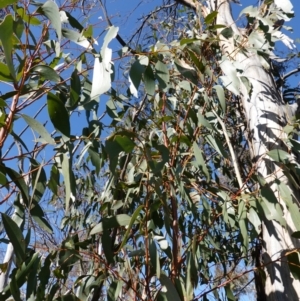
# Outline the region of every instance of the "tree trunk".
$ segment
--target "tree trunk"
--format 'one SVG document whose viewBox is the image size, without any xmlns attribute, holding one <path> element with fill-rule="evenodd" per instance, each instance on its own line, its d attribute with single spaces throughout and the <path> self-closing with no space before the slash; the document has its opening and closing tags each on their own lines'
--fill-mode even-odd
<svg viewBox="0 0 300 301">
<path fill-rule="evenodd" d="M 265 284 L 265 292 L 268 301 L 291 300 L 298 300 L 300 296 L 300 281 L 292 278 L 285 256 L 287 252 L 300 246 L 291 238 L 291 234 L 296 230 L 289 211 L 278 190 L 278 186 L 274 181 L 278 181 L 286 183 L 290 189 L 292 194 L 296 197 L 293 201 L 298 203 L 299 196 L 288 179 L 284 174 L 282 169 L 269 158 L 265 155 L 269 150 L 280 149 L 286 150 L 283 141 L 286 137 L 283 128 L 286 122 L 284 103 L 276 89 L 275 83 L 272 77 L 269 73 L 263 66 L 256 52 L 247 51 L 247 56 L 242 53 L 234 44 L 234 40 L 239 36 L 244 47 L 243 51 L 249 47 L 247 37 L 243 36 L 241 30 L 236 26 L 231 14 L 230 5 L 227 0 L 218 0 L 218 11 L 217 24 L 222 24 L 232 28 L 234 33 L 234 37 L 230 39 L 223 38 L 221 45 L 223 52 L 231 60 L 239 63 L 243 68 L 243 75 L 252 83 L 252 91 L 250 96 L 245 86 L 241 83 L 240 90 L 240 95 L 245 113 L 248 129 L 248 143 L 258 175 L 265 179 L 268 185 L 277 197 L 283 211 L 286 222 L 286 228 L 282 227 L 277 221 L 264 219 L 262 227 L 263 251 L 262 257 L 264 266 L 266 267 L 267 278 Z M 215 0 L 211 0 L 211 7 L 214 7 Z"/>
<path fill-rule="evenodd" d="M 262 62 L 257 53 L 249 43 L 248 37 L 244 30 L 237 27 L 232 17 L 230 5 L 228 0 L 208 0 L 207 5 L 201 8 L 204 16 L 214 11 L 218 11 L 216 24 L 221 24 L 232 28 L 234 34 L 232 38 L 227 39 L 220 35 L 222 52 L 230 62 L 238 63 L 243 70 L 242 76 L 248 79 L 253 87 L 250 95 L 244 83 L 239 86 L 239 93 L 245 113 L 247 124 L 247 135 L 248 143 L 257 172 L 266 182 L 265 186 L 271 188 L 283 212 L 283 217 L 286 222 L 286 227 L 282 227 L 277 221 L 263 218 L 262 231 L 263 248 L 262 253 L 262 262 L 266 270 L 265 292 L 261 292 L 262 296 L 258 296 L 258 300 L 266 300 L 271 301 L 296 300 L 300 299 L 300 281 L 293 278 L 288 266 L 285 253 L 300 247 L 299 242 L 292 239 L 291 234 L 296 230 L 289 211 L 278 190 L 278 181 L 285 183 L 288 187 L 295 203 L 299 204 L 299 193 L 284 174 L 282 169 L 270 158 L 266 154 L 273 149 L 286 150 L 284 142 L 286 135 L 283 130 L 286 122 L 284 103 L 276 88 L 273 78 L 268 71 L 262 66 Z M 182 0 L 178 2 L 198 10 L 197 3 L 191 0 Z M 226 76 L 227 65 L 223 68 L 221 62 L 221 67 Z"/>
</svg>

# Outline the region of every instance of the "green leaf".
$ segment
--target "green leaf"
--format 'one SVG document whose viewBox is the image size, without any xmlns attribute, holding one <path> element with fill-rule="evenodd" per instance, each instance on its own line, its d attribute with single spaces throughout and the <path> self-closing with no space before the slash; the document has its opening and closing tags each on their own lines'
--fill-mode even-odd
<svg viewBox="0 0 300 301">
<path fill-rule="evenodd" d="M 207 166 L 204 160 L 203 155 L 201 150 L 198 146 L 196 142 L 194 142 L 193 145 L 193 151 L 197 162 L 199 167 L 202 171 L 206 177 L 206 181 L 209 182 L 210 182 L 210 174 L 208 170 Z"/>
<path fill-rule="evenodd" d="M 165 286 L 166 290 L 166 292 L 161 292 L 160 290 L 159 294 L 164 295 L 165 295 L 166 299 L 166 300 L 177 301 L 181 301 L 181 300 L 177 291 L 175 287 L 170 278 L 165 275 L 162 272 L 159 279 L 162 285 Z"/>
<path fill-rule="evenodd" d="M 53 144 L 54 146 L 55 142 L 53 138 L 52 138 L 50 134 L 42 124 L 35 119 L 34 119 L 27 115 L 23 114 L 21 114 L 21 115 L 25 121 L 33 130 L 37 132 L 46 143 Z M 41 140 L 40 138 L 39 140 Z"/>
<path fill-rule="evenodd" d="M 81 32 L 82 32 L 84 28 L 77 20 L 77 19 L 72 16 L 69 12 L 65 11 L 66 15 L 67 15 L 68 19 L 69 22 L 72 27 L 77 29 Z"/>
<path fill-rule="evenodd" d="M 51 234 L 53 233 L 53 230 L 51 226 L 47 220 L 42 209 L 39 205 L 38 203 L 34 202 L 30 210 L 30 213 L 34 221 L 38 224 L 40 228 Z"/>
<path fill-rule="evenodd" d="M 15 270 L 11 278 L 9 285 L 10 286 L 10 290 L 11 294 L 14 299 L 14 301 L 22 301 L 21 296 L 20 290 L 15 277 Z"/>
<path fill-rule="evenodd" d="M 299 207 L 295 202 L 294 204 L 292 196 L 292 192 L 290 189 L 284 182 L 279 182 L 277 183 L 280 195 L 280 196 L 284 201 L 286 204 L 291 215 L 293 222 L 295 226 L 296 230 L 300 231 L 300 221 L 299 217 L 300 213 L 299 211 Z"/>
<path fill-rule="evenodd" d="M 140 63 L 140 60 L 136 60 L 131 67 L 129 74 L 131 80 L 136 90 L 138 91 L 139 87 L 142 77 L 143 74 L 145 70 L 145 66 Z M 133 92 L 132 94 L 134 94 Z"/>
<path fill-rule="evenodd" d="M 220 85 L 215 85 L 213 88 L 215 89 L 218 97 L 218 99 L 220 103 L 223 113 L 226 113 L 226 102 L 224 90 L 222 86 Z"/>
<path fill-rule="evenodd" d="M 41 21 L 37 18 L 36 17 L 27 15 L 25 9 L 22 7 L 18 7 L 16 11 L 17 11 L 17 13 L 21 18 L 23 21 L 32 25 L 40 25 L 41 23 Z"/>
<path fill-rule="evenodd" d="M 198 121 L 198 126 L 200 127 L 202 125 L 206 127 L 211 130 L 213 130 L 213 127 L 207 120 L 199 111 L 197 115 Z"/>
<path fill-rule="evenodd" d="M 126 243 L 130 233 L 132 231 L 132 227 L 133 225 L 136 221 L 141 211 L 144 207 L 144 205 L 140 205 L 135 211 L 132 216 L 126 231 L 123 237 L 122 243 L 121 244 L 119 248 L 119 251 L 123 248 Z"/>
<path fill-rule="evenodd" d="M 14 182 L 21 192 L 23 199 L 24 203 L 28 206 L 29 202 L 29 198 L 28 187 L 26 183 L 25 184 L 24 176 L 20 175 L 19 173 L 8 167 L 5 167 L 6 172 L 9 176 L 13 182 Z"/>
<path fill-rule="evenodd" d="M 0 80 L 6 82 L 13 82 L 14 80 L 14 79 L 11 75 L 10 71 L 7 65 L 0 62 Z"/>
<path fill-rule="evenodd" d="M 92 235 L 98 233 L 102 233 L 104 229 L 117 228 L 115 227 L 123 226 L 127 226 L 130 224 L 132 217 L 126 214 L 120 214 L 115 216 L 107 218 L 104 218 L 103 221 L 98 224 L 91 230 L 90 235 Z"/>
<path fill-rule="evenodd" d="M 75 69 L 72 74 L 71 77 L 71 83 L 70 100 L 70 107 L 74 109 L 80 98 L 81 90 L 81 84 L 77 69 Z"/>
<path fill-rule="evenodd" d="M 213 135 L 207 135 L 205 138 L 208 143 L 223 157 L 226 158 L 228 158 L 228 155 L 224 148 L 222 142 L 216 137 L 211 136 Z"/>
<path fill-rule="evenodd" d="M 209 14 L 205 17 L 204 22 L 208 25 L 212 23 L 216 18 L 218 14 L 218 13 L 217 11 L 213 11 L 213 12 Z"/>
<path fill-rule="evenodd" d="M 12 15 L 8 14 L 0 25 L 0 40 L 1 40 L 4 51 L 6 62 L 7 65 L 10 72 L 10 75 L 15 79 L 16 77 L 13 63 L 12 59 L 13 39 L 13 25 L 14 21 Z"/>
<path fill-rule="evenodd" d="M 289 267 L 294 279 L 299 280 L 300 280 L 300 253 L 295 250 L 289 254 L 287 255 L 287 259 Z"/>
<path fill-rule="evenodd" d="M 258 201 L 257 205 L 260 210 L 261 208 L 265 216 L 268 220 L 275 220 L 280 223 L 283 227 L 286 227 L 286 221 L 283 217 L 283 213 L 280 205 L 273 191 L 267 186 L 263 186 L 261 189 L 261 194 L 262 196 L 261 201 Z"/>
<path fill-rule="evenodd" d="M 121 292 L 123 282 L 120 280 L 114 280 L 110 285 L 108 289 L 107 296 L 107 301 L 117 301 L 119 298 L 120 290 Z"/>
<path fill-rule="evenodd" d="M 64 105 L 60 99 L 55 95 L 50 92 L 49 92 L 47 97 L 48 113 L 51 120 L 55 128 L 67 137 L 70 137 L 70 126 L 69 115 Z"/>
<path fill-rule="evenodd" d="M 37 202 L 39 202 L 42 198 L 44 194 L 46 187 L 47 177 L 44 169 L 43 168 L 43 162 L 42 164 L 38 163 L 35 159 L 31 158 L 30 159 L 30 164 L 31 162 L 30 170 L 32 177 L 32 199 Z"/>
<path fill-rule="evenodd" d="M 232 36 L 233 38 L 233 31 L 231 27 L 228 27 L 224 29 L 219 33 L 222 35 L 227 39 L 231 38 Z"/>
<path fill-rule="evenodd" d="M 121 147 L 122 149 L 125 153 L 129 153 L 134 149 L 135 145 L 135 144 L 128 136 L 124 136 L 116 135 L 114 139 Z"/>
<path fill-rule="evenodd" d="M 156 74 L 155 73 L 157 80 L 158 80 L 160 89 L 164 90 L 164 89 L 168 87 L 170 79 L 169 75 L 169 71 L 167 67 L 164 63 L 159 60 L 158 60 L 155 66 Z"/>
<path fill-rule="evenodd" d="M 61 25 L 60 14 L 59 9 L 56 3 L 50 0 L 48 1 L 47 1 L 40 7 L 44 15 L 51 21 L 52 25 L 55 30 L 59 41 L 61 40 Z"/>
<path fill-rule="evenodd" d="M 34 66 L 30 71 L 30 74 L 34 74 L 36 73 L 43 77 L 44 79 L 52 81 L 56 83 L 59 83 L 60 81 L 60 77 L 55 70 L 54 70 L 50 67 L 46 65 L 36 65 L 38 66 Z"/>
<path fill-rule="evenodd" d="M 273 149 L 267 153 L 267 155 L 277 162 L 289 163 L 291 160 L 291 156 L 286 152 L 280 149 Z"/>
<path fill-rule="evenodd" d="M 67 153 L 63 153 L 61 156 L 61 161 L 62 159 L 61 165 L 62 173 L 64 178 L 65 190 L 65 205 L 66 211 L 69 210 L 70 203 L 70 199 L 71 200 L 75 201 L 76 192 L 76 188 L 74 179 L 74 175 L 72 170 L 71 161 Z"/>
<path fill-rule="evenodd" d="M 145 70 L 144 75 L 144 82 L 146 93 L 151 96 L 153 96 L 155 92 L 155 77 L 152 69 L 150 65 L 148 65 Z"/>
<path fill-rule="evenodd" d="M 91 159 L 91 161 L 96 170 L 96 174 L 99 174 L 101 166 L 101 158 L 98 152 L 94 151 L 91 147 L 90 149 L 89 147 L 88 152 Z"/>
<path fill-rule="evenodd" d="M 26 251 L 26 246 L 24 238 L 21 230 L 15 222 L 7 215 L 3 213 L 1 213 L 2 219 L 3 224 L 7 235 L 14 248 L 14 250 L 16 257 L 16 263 L 18 267 L 20 267 L 26 256 L 25 249 Z"/>
<path fill-rule="evenodd" d="M 160 276 L 160 272 L 161 272 L 160 268 L 160 264 L 159 255 L 157 249 L 156 244 L 153 239 L 150 239 L 149 242 L 149 246 L 150 260 L 152 269 L 154 274 L 159 278 Z"/>
<path fill-rule="evenodd" d="M 0 9 L 1 9 L 7 6 L 18 2 L 18 0 L 1 0 L 0 3 Z"/>
<path fill-rule="evenodd" d="M 92 48 L 91 44 L 91 40 L 89 40 L 82 35 L 82 34 L 77 32 L 77 31 L 70 30 L 66 28 L 63 28 L 62 30 L 62 34 L 65 38 L 70 40 L 75 43 L 87 49 Z"/>
</svg>

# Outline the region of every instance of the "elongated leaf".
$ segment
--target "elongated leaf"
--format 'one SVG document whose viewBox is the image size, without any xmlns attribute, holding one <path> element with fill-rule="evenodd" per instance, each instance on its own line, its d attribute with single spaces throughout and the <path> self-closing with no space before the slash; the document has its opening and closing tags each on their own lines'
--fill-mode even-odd
<svg viewBox="0 0 300 301">
<path fill-rule="evenodd" d="M 1 0 L 0 3 L 0 9 L 1 9 L 7 6 L 18 2 L 18 0 Z"/>
<path fill-rule="evenodd" d="M 222 86 L 221 85 L 218 85 L 214 86 L 215 91 L 216 90 L 219 102 L 220 102 L 221 107 L 223 111 L 223 113 L 226 113 L 226 103 L 224 90 Z"/>
<path fill-rule="evenodd" d="M 165 287 L 166 291 L 167 292 L 161 292 L 161 291 L 158 293 L 166 296 L 166 300 L 178 301 L 182 301 L 181 300 L 177 291 L 175 287 L 170 278 L 165 275 L 166 274 L 161 273 L 159 280 L 160 280 L 161 284 Z"/>
<path fill-rule="evenodd" d="M 29 198 L 28 187 L 26 183 L 25 182 L 24 177 L 17 172 L 12 169 L 8 167 L 5 167 L 7 173 L 13 182 L 14 182 L 21 192 L 23 199 L 24 203 L 28 206 L 29 202 Z"/>
<path fill-rule="evenodd" d="M 77 20 L 77 19 L 72 16 L 69 12 L 65 11 L 66 15 L 67 15 L 68 19 L 69 22 L 72 27 L 77 29 L 81 32 L 82 32 L 84 28 Z"/>
<path fill-rule="evenodd" d="M 300 280 L 300 254 L 296 250 L 287 255 L 287 259 L 289 267 L 290 270 L 294 278 L 295 279 Z"/>
<path fill-rule="evenodd" d="M 216 18 L 218 14 L 218 13 L 217 11 L 213 11 L 213 12 L 209 14 L 205 17 L 204 22 L 208 25 L 212 23 Z"/>
<path fill-rule="evenodd" d="M 202 125 L 208 128 L 209 129 L 213 130 L 213 127 L 207 120 L 199 111 L 197 115 L 198 121 L 198 126 L 201 126 Z"/>
<path fill-rule="evenodd" d="M 69 115 L 64 105 L 60 99 L 55 95 L 49 92 L 47 97 L 48 113 L 51 120 L 55 128 L 67 137 L 70 137 L 70 126 Z"/>
<path fill-rule="evenodd" d="M 158 60 L 155 66 L 156 73 L 156 77 L 159 83 L 159 85 L 162 90 L 168 87 L 168 86 L 170 79 L 169 75 L 169 71 L 167 67 L 164 63 L 159 60 Z"/>
<path fill-rule="evenodd" d="M 30 71 L 30 73 L 37 73 L 41 76 L 47 80 L 48 80 L 52 81 L 56 83 L 60 82 L 60 78 L 56 71 L 54 70 L 50 67 L 46 65 L 36 65 L 38 66 L 34 66 Z"/>
<path fill-rule="evenodd" d="M 15 271 L 12 276 L 9 284 L 10 286 L 11 295 L 13 296 L 14 300 L 15 301 L 22 301 L 21 296 L 20 290 L 17 283 L 15 276 Z"/>
<path fill-rule="evenodd" d="M 103 229 L 107 229 L 114 228 L 120 226 L 125 226 L 129 225 L 132 218 L 129 215 L 125 214 L 120 214 L 113 217 L 108 218 L 104 218 L 103 221 L 98 224 L 91 230 L 90 234 L 92 235 L 94 234 L 103 232 Z"/>
<path fill-rule="evenodd" d="M 131 67 L 129 74 L 130 78 L 131 81 L 136 91 L 138 91 L 139 87 L 142 77 L 143 74 L 145 69 L 145 66 L 140 63 L 140 60 L 136 60 Z M 131 92 L 133 95 L 134 93 L 132 93 L 132 88 L 131 89 L 130 88 Z"/>
<path fill-rule="evenodd" d="M 14 79 L 11 74 L 10 70 L 7 65 L 2 63 L 1 61 L 0 64 L 0 80 L 6 82 L 13 82 L 14 80 Z"/>
<path fill-rule="evenodd" d="M 132 216 L 129 224 L 125 234 L 123 237 L 123 240 L 119 248 L 119 252 L 121 250 L 126 243 L 127 241 L 127 239 L 132 229 L 133 224 L 135 223 L 141 211 L 144 207 L 144 205 L 140 205 L 135 211 Z"/>
<path fill-rule="evenodd" d="M 81 90 L 81 84 L 77 69 L 75 69 L 72 74 L 71 77 L 71 83 L 70 100 L 70 107 L 73 108 L 75 107 L 78 102 L 80 98 Z"/>
<path fill-rule="evenodd" d="M 153 96 L 155 92 L 155 77 L 152 69 L 150 65 L 148 65 L 145 70 L 144 75 L 144 82 L 146 93 L 151 96 Z"/>
<path fill-rule="evenodd" d="M 7 215 L 3 213 L 1 213 L 2 219 L 3 224 L 7 235 L 14 248 L 14 251 L 16 255 L 16 262 L 18 267 L 20 267 L 25 258 L 25 253 L 26 247 L 25 240 L 24 238 L 21 230 L 15 222 Z"/>
<path fill-rule="evenodd" d="M 61 23 L 59 9 L 56 3 L 56 2 L 49 0 L 50 1 L 46 1 L 41 7 L 41 9 L 45 16 L 51 21 L 52 25 L 55 30 L 59 41 L 61 40 Z"/>
<path fill-rule="evenodd" d="M 92 47 L 91 42 L 92 44 L 92 41 L 84 37 L 82 34 L 72 30 L 65 28 L 62 29 L 62 34 L 65 38 L 70 40 L 75 43 L 87 49 L 91 49 Z"/>
<path fill-rule="evenodd" d="M 42 229 L 51 234 L 52 232 L 53 234 L 53 230 L 51 226 L 47 220 L 42 209 L 41 208 L 38 203 L 34 202 L 34 204 L 30 210 L 30 213 L 33 219 L 39 226 Z"/>
<path fill-rule="evenodd" d="M 62 158 L 61 167 L 65 185 L 65 205 L 66 211 L 69 210 L 70 202 L 70 200 L 75 201 L 76 190 L 73 171 L 72 171 L 70 159 L 66 152 L 60 157 Z"/>
<path fill-rule="evenodd" d="M 53 138 L 52 138 L 50 134 L 42 124 L 35 119 L 34 119 L 27 115 L 23 114 L 21 114 L 21 115 L 25 121 L 32 129 L 38 133 L 45 142 L 51 144 L 55 144 L 55 142 Z"/>
<path fill-rule="evenodd" d="M 4 51 L 6 62 L 7 65 L 11 75 L 15 80 L 16 77 L 14 67 L 12 59 L 13 39 L 13 25 L 14 21 L 12 15 L 8 14 L 0 25 L 0 38 Z"/>
<path fill-rule="evenodd" d="M 130 153 L 134 148 L 135 144 L 128 136 L 124 136 L 116 135 L 115 137 L 115 141 L 121 146 L 122 150 L 126 152 L 126 153 Z"/>
<path fill-rule="evenodd" d="M 203 157 L 201 149 L 198 146 L 196 142 L 194 142 L 193 145 L 193 150 L 195 155 L 196 161 L 198 164 L 198 165 L 203 172 L 206 177 L 208 183 L 209 181 L 210 183 L 210 174 L 207 167 Z"/>
</svg>

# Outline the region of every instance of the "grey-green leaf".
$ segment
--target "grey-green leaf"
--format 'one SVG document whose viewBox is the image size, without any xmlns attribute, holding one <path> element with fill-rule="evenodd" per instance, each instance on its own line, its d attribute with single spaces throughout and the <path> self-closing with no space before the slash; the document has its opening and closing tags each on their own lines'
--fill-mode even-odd
<svg viewBox="0 0 300 301">
<path fill-rule="evenodd" d="M 14 251 L 16 255 L 17 264 L 18 268 L 21 265 L 25 258 L 25 252 L 26 246 L 24 238 L 21 230 L 15 222 L 7 215 L 3 213 L 1 213 L 2 219 L 3 224 L 7 235 L 14 248 Z"/>
<path fill-rule="evenodd" d="M 41 7 L 42 11 L 47 18 L 51 21 L 52 25 L 55 30 L 59 41 L 61 40 L 61 23 L 59 9 L 55 1 L 46 1 Z"/>
<path fill-rule="evenodd" d="M 27 115 L 23 114 L 21 114 L 21 115 L 25 121 L 32 129 L 38 133 L 45 142 L 51 144 L 55 144 L 55 142 L 53 138 L 52 138 L 50 134 L 42 124 L 35 119 Z"/>
</svg>

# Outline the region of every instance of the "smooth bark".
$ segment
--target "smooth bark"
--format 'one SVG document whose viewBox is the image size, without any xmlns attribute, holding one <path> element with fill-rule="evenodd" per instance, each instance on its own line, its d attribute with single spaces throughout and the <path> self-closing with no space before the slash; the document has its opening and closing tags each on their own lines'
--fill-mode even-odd
<svg viewBox="0 0 300 301">
<path fill-rule="evenodd" d="M 283 212 L 287 227 L 283 227 L 275 220 L 263 220 L 262 229 L 262 261 L 267 275 L 264 290 L 257 299 L 262 301 L 265 297 L 269 301 L 298 300 L 300 296 L 300 281 L 293 278 L 288 266 L 285 253 L 300 247 L 299 242 L 292 239 L 291 234 L 296 230 L 289 211 L 285 203 L 281 198 L 276 181 L 284 182 L 289 188 L 293 197 L 293 201 L 299 204 L 299 193 L 284 174 L 282 169 L 267 156 L 268 151 L 276 149 L 286 150 L 284 140 L 286 136 L 283 129 L 286 123 L 286 112 L 283 101 L 277 90 L 273 77 L 263 66 L 255 50 L 251 51 L 252 45 L 250 45 L 244 29 L 238 28 L 233 20 L 229 0 L 208 0 L 206 6 L 201 7 L 202 12 L 204 16 L 215 10 L 218 11 L 217 23 L 231 27 L 234 33 L 233 38 L 227 39 L 219 35 L 221 40 L 220 44 L 223 53 L 230 61 L 239 63 L 243 70 L 243 75 L 251 82 L 252 90 L 250 96 L 245 86 L 241 83 L 240 96 L 247 121 L 247 140 L 257 172 L 267 183 L 277 198 Z M 182 4 L 188 3 L 187 6 L 192 7 L 196 10 L 200 9 L 198 2 L 190 0 L 177 1 Z M 242 48 L 237 48 L 237 39 Z"/>
</svg>

